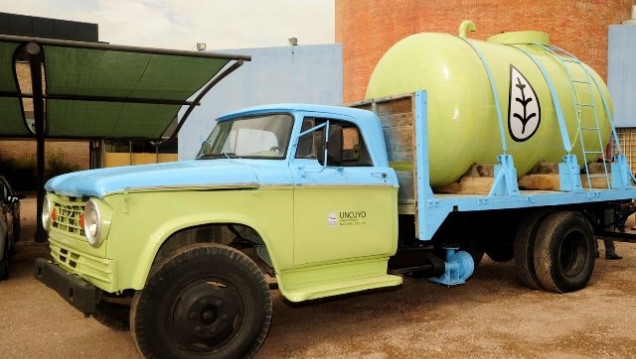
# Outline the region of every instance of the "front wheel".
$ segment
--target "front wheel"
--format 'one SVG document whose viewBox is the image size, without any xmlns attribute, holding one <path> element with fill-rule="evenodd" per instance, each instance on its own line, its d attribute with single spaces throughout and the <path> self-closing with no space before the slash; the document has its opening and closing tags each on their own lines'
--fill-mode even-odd
<svg viewBox="0 0 636 359">
<path fill-rule="evenodd" d="M 153 268 L 145 288 L 135 294 L 132 303 L 130 318 L 131 329 L 134 341 L 142 355 L 147 358 L 251 358 L 256 352 L 266 336 L 271 320 L 272 306 L 269 288 L 259 268 L 249 257 L 230 247 L 214 244 L 187 246 L 159 264 L 159 268 Z"/>
<path fill-rule="evenodd" d="M 120 331 L 125 331 L 129 330 L 129 320 L 130 306 L 102 301 L 97 305 L 96 312 L 92 314 L 95 320 L 108 327 Z"/>
</svg>

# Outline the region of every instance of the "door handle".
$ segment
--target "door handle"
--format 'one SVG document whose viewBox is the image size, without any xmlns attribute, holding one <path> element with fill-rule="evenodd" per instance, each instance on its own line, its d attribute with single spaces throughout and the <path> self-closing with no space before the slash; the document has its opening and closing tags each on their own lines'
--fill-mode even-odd
<svg viewBox="0 0 636 359">
<path fill-rule="evenodd" d="M 372 172 L 371 175 L 377 177 L 384 179 L 386 179 L 388 176 L 389 175 L 385 172 Z"/>
</svg>

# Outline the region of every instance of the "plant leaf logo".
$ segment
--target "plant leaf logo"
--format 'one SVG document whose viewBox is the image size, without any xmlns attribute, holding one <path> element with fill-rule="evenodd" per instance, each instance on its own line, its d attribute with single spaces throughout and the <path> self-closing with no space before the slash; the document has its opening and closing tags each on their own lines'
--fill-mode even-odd
<svg viewBox="0 0 636 359">
<path fill-rule="evenodd" d="M 511 137 L 518 142 L 523 142 L 531 138 L 536 132 L 540 124 L 541 116 L 540 104 L 535 91 L 528 81 L 512 64 L 510 68 L 509 108 L 508 119 L 508 127 Z"/>
</svg>

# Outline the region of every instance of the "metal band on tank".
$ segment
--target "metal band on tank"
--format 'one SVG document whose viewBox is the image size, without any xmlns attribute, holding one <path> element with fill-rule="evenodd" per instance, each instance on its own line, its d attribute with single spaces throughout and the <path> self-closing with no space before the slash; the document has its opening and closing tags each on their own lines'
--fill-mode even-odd
<svg viewBox="0 0 636 359">
<path fill-rule="evenodd" d="M 572 151 L 572 147 L 567 130 L 560 102 L 557 95 L 554 85 L 547 71 L 543 65 L 538 61 L 538 59 L 527 51 L 519 47 L 512 45 L 506 45 L 517 49 L 527 55 L 537 66 L 541 72 L 549 88 L 553 104 L 554 105 L 558 121 L 564 148 L 569 155 Z"/>
<path fill-rule="evenodd" d="M 500 130 L 500 134 L 502 145 L 503 155 L 507 155 L 507 147 L 504 126 L 502 116 L 501 108 L 498 96 L 498 92 L 489 66 L 486 60 L 482 54 L 476 46 L 472 42 L 467 39 L 463 37 L 458 37 L 470 46 L 475 52 L 479 57 L 486 71 L 491 87 L 492 93 L 494 98 L 497 111 L 498 118 Z"/>
</svg>

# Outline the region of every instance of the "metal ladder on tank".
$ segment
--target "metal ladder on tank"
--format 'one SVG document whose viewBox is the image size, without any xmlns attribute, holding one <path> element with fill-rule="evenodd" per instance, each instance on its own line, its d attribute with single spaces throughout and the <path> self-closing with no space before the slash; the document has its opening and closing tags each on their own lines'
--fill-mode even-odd
<svg viewBox="0 0 636 359">
<path fill-rule="evenodd" d="M 605 155 L 605 150 L 603 147 L 595 96 L 592 84 L 592 76 L 579 59 L 568 51 L 555 46 L 549 46 L 537 43 L 535 44 L 552 54 L 555 59 L 560 63 L 565 70 L 569 81 L 576 114 L 578 132 L 584 161 L 585 169 L 588 185 L 588 189 L 592 190 L 592 182 L 593 178 L 604 178 L 608 189 L 612 188 L 608 172 L 608 162 Z M 602 160 L 604 174 L 591 174 L 588 162 L 588 156 L 600 156 Z M 584 136 L 584 132 L 596 132 L 598 140 L 598 149 L 588 150 L 585 145 Z M 583 79 L 573 78 L 571 68 L 578 68 L 584 75 Z M 584 123 L 585 119 L 584 113 L 588 113 L 593 112 L 594 123 Z M 591 99 L 587 102 L 583 102 L 580 95 L 586 89 Z M 601 96 L 600 89 L 596 86 Z"/>
</svg>

